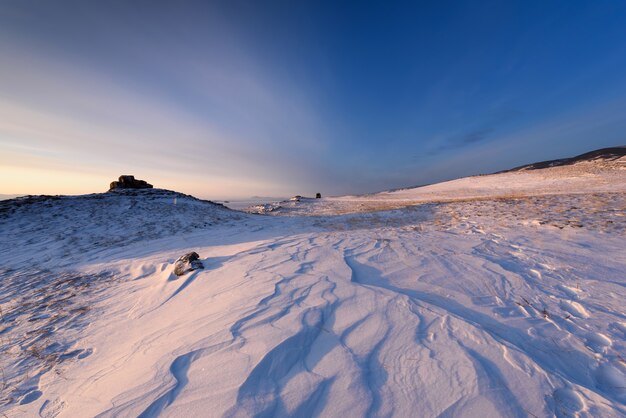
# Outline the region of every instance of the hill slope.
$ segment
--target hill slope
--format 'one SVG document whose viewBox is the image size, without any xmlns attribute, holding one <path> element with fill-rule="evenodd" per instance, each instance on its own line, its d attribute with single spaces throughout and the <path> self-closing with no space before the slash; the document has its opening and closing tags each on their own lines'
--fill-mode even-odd
<svg viewBox="0 0 626 418">
<path fill-rule="evenodd" d="M 593 163 L 531 171 L 550 174 L 544 178 L 521 171 L 429 186 L 428 190 L 408 190 L 375 195 L 375 200 L 393 206 L 403 199 L 430 199 L 430 203 L 382 212 L 358 213 L 363 200 L 346 198 L 346 215 L 295 217 L 246 215 L 172 192 L 148 191 L 61 198 L 24 198 L 1 204 L 0 368 L 3 378 L 0 393 L 0 412 L 8 416 L 74 417 L 153 416 L 373 416 L 472 417 L 501 416 L 614 417 L 626 415 L 626 319 L 624 315 L 626 256 L 626 197 L 621 169 Z M 191 250 L 199 253 L 204 267 L 179 278 L 173 274 L 175 259 Z M 531 193 L 534 180 L 539 194 L 515 195 L 520 189 Z M 585 177 L 603 189 L 585 188 Z"/>
<path fill-rule="evenodd" d="M 626 156 L 626 146 L 621 146 L 619 147 L 613 147 L 600 149 L 589 152 L 574 157 L 545 161 L 520 166 L 503 172 L 542 169 L 575 164 L 580 162 L 601 161 L 614 161 Z"/>
<path fill-rule="evenodd" d="M 188 234 L 200 228 L 241 219 L 247 215 L 227 209 L 221 205 L 172 191 L 157 189 L 135 190 L 130 189 L 78 196 L 28 196 L 0 202 L 0 225 L 3 233 L 0 237 L 0 250 L 9 257 L 7 266 L 41 262 L 43 257 L 54 258 L 57 266 L 84 260 L 84 255 L 96 248 L 100 250 L 123 247 L 133 243 L 167 237 Z M 12 251 L 26 245 L 30 251 Z"/>
<path fill-rule="evenodd" d="M 495 174 L 467 177 L 421 187 L 411 188 L 358 196 L 349 196 L 329 197 L 321 199 L 303 199 L 299 201 L 288 201 L 247 209 L 251 212 L 279 215 L 331 215 L 394 209 L 418 204 L 467 200 L 583 193 L 621 193 L 626 191 L 626 157 L 620 156 L 623 148 L 613 148 L 608 151 L 600 150 L 585 154 L 588 157 L 558 160 L 568 162 L 543 169 L 528 169 L 531 165 Z"/>
</svg>

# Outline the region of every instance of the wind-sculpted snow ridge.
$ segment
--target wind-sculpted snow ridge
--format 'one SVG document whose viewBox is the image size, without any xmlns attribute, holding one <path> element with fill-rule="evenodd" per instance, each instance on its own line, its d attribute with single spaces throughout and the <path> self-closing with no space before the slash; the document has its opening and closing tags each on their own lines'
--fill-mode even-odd
<svg viewBox="0 0 626 418">
<path fill-rule="evenodd" d="M 480 197 L 466 197 L 479 190 L 487 191 L 498 182 L 489 175 L 429 189 L 434 195 L 416 205 L 415 190 L 392 192 L 414 196 L 401 204 L 391 193 L 375 195 L 376 204 L 394 210 L 374 211 L 353 198 L 302 200 L 296 210 L 278 209 L 284 216 L 248 215 L 171 192 L 153 190 L 58 198 L 25 198 L 0 204 L 0 282 L 1 416 L 82 417 L 304 417 L 308 416 L 385 417 L 620 417 L 626 415 L 626 250 L 626 199 L 622 172 L 615 167 L 588 175 L 597 191 L 573 187 L 584 180 L 569 174 L 581 167 L 567 165 L 568 177 L 554 177 L 554 168 L 533 171 L 553 173 L 542 182 L 521 172 L 505 174 L 526 187 L 537 180 L 537 195 L 500 190 Z M 204 267 L 179 277 L 173 274 L 177 258 L 195 251 Z M 446 202 L 456 189 L 463 197 Z M 473 188 L 463 193 L 458 187 L 471 183 Z"/>
<path fill-rule="evenodd" d="M 19 341 L 26 354 L 44 330 L 53 327 L 50 360 L 16 355 L 8 366 L 2 411 L 8 416 L 81 417 L 161 416 L 186 417 L 378 416 L 463 417 L 617 417 L 626 415 L 626 317 L 624 313 L 626 257 L 626 193 L 599 193 L 474 200 L 416 206 L 384 212 L 357 213 L 338 216 L 282 217 L 246 216 L 191 233 L 129 243 L 120 251 L 83 248 L 85 260 L 71 276 L 16 271 L 3 271 L 4 348 Z M 196 250 L 204 267 L 177 279 L 173 272 L 175 259 Z M 60 310 L 54 307 L 66 297 L 56 289 L 72 289 L 77 303 Z M 71 315 L 85 305 L 90 309 L 75 321 Z M 21 251 L 37 248 L 37 243 L 22 241 Z"/>
<path fill-rule="evenodd" d="M 51 374 L 62 380 L 66 368 L 91 354 L 93 350 L 87 342 L 77 342 L 98 311 L 94 305 L 101 291 L 115 285 L 119 279 L 103 265 L 94 270 L 83 266 L 107 259 L 129 257 L 126 248 L 132 244 L 154 242 L 160 238 L 168 239 L 242 219 L 245 215 L 233 212 L 219 205 L 174 192 L 155 189 L 146 191 L 126 190 L 81 196 L 30 196 L 0 202 L 0 281 L 2 288 L 0 295 L 0 413 L 15 405 L 26 405 L 38 400 L 42 394 L 41 381 Z M 132 254 L 138 254 L 142 248 L 135 248 Z"/>
<path fill-rule="evenodd" d="M 114 284 L 114 278 L 106 272 L 91 274 L 72 272 L 59 273 L 29 269 L 19 271 L 9 270 L 0 270 L 0 279 L 3 289 L 0 295 L 0 348 L 0 368 L 2 379 L 0 390 L 0 411 L 12 404 L 26 405 L 39 399 L 42 395 L 40 381 L 49 374 L 62 379 L 65 368 L 91 355 L 93 348 L 79 345 L 77 341 L 93 316 L 93 300 L 105 287 Z"/>
</svg>

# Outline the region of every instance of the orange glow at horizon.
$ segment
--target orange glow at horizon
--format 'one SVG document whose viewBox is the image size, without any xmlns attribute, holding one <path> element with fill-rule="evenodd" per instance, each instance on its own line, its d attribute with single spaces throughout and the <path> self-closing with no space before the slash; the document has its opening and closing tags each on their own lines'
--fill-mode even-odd
<svg viewBox="0 0 626 418">
<path fill-rule="evenodd" d="M 182 175 L 164 177 L 155 172 L 148 172 L 128 170 L 119 173 L 103 174 L 102 173 L 28 167 L 0 166 L 0 194 L 37 195 L 74 195 L 106 192 L 111 182 L 118 179 L 119 175 L 129 174 L 146 181 L 155 187 L 172 190 L 202 198 L 217 199 L 232 199 L 249 198 L 254 195 L 258 195 L 260 190 L 271 190 L 271 185 L 227 178 L 211 179 Z M 274 190 L 275 195 L 286 195 L 284 191 Z"/>
</svg>

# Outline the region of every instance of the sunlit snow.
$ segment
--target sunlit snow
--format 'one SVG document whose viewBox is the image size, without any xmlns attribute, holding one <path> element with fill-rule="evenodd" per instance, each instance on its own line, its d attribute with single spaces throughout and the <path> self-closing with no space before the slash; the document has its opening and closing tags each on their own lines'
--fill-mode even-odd
<svg viewBox="0 0 626 418">
<path fill-rule="evenodd" d="M 8 416 L 79 417 L 85 416 L 269 417 L 273 416 L 524 417 L 614 417 L 626 415 L 626 169 L 623 159 L 609 163 L 585 162 L 571 166 L 467 178 L 431 186 L 370 195 L 289 201 L 250 209 L 274 216 L 236 212 L 212 203 L 157 189 L 60 198 L 30 197 L 0 202 L 1 293 L 0 356 L 0 411 Z M 174 260 L 190 251 L 197 251 L 205 268 L 180 277 L 173 275 Z"/>
</svg>

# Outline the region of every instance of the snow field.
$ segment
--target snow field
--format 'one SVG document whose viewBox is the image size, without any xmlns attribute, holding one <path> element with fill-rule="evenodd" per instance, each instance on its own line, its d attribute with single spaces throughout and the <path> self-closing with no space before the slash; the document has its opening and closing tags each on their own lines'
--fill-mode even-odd
<svg viewBox="0 0 626 418">
<path fill-rule="evenodd" d="M 283 214 L 307 213 L 310 217 L 246 215 L 191 198 L 159 191 L 155 194 L 30 200 L 19 206 L 0 206 L 2 272 L 0 339 L 2 383 L 0 412 L 8 416 L 76 417 L 87 416 L 182 416 L 269 417 L 273 416 L 572 417 L 617 417 L 626 415 L 626 350 L 625 277 L 626 193 L 602 190 L 585 193 L 491 196 L 362 213 L 361 203 L 344 201 L 339 212 L 330 199 L 294 205 Z M 198 251 L 205 268 L 178 278 L 172 274 L 174 261 L 187 251 Z M 349 212 L 338 216 L 318 215 Z"/>
</svg>

